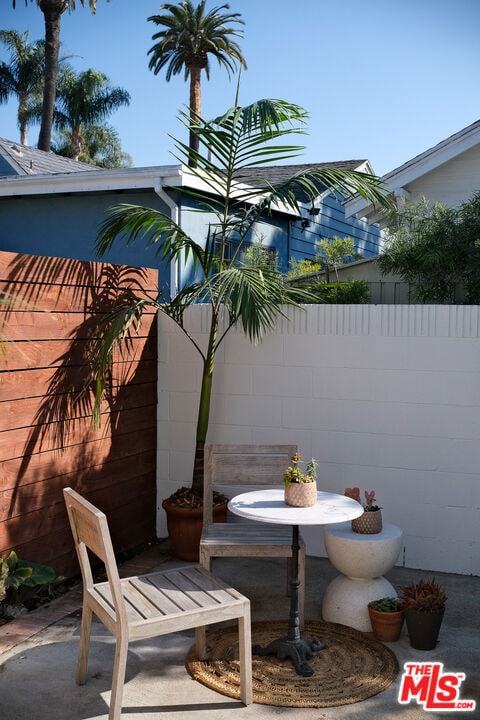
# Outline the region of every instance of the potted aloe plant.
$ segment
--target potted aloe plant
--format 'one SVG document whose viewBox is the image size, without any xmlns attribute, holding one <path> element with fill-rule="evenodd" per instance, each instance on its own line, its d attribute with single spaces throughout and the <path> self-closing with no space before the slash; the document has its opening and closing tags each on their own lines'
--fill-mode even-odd
<svg viewBox="0 0 480 720">
<path fill-rule="evenodd" d="M 302 462 L 301 455 L 297 452 L 291 457 L 291 465 L 284 471 L 282 480 L 285 487 L 284 497 L 286 504 L 296 507 L 309 507 L 315 505 L 317 498 L 317 486 L 316 482 L 317 472 L 317 462 L 313 457 L 306 466 L 304 473 L 298 465 Z"/>
<path fill-rule="evenodd" d="M 286 135 L 303 134 L 307 113 L 300 106 L 280 100 L 260 100 L 244 107 L 238 105 L 238 90 L 236 102 L 225 114 L 211 121 L 198 117 L 193 125 L 185 112 L 180 115 L 183 124 L 198 140 L 200 150 L 196 151 L 179 140 L 174 140 L 177 158 L 190 166 L 196 191 L 181 187 L 179 191 L 193 196 L 200 210 L 205 213 L 205 237 L 191 235 L 168 214 L 155 209 L 124 204 L 111 208 L 98 233 L 97 252 L 101 257 L 119 238 L 128 243 L 143 239 L 149 247 L 153 246 L 166 266 L 191 259 L 195 277 L 169 301 L 163 298 L 137 297 L 126 291 L 118 310 L 110 318 L 93 356 L 96 397 L 95 410 L 97 418 L 116 341 L 126 340 L 138 325 L 144 310 L 163 312 L 177 324 L 198 353 L 202 368 L 191 485 L 185 485 L 186 478 L 179 478 L 180 489 L 162 502 L 168 518 L 171 507 L 191 508 L 197 525 L 196 537 L 197 551 L 201 528 L 204 485 L 204 450 L 209 424 L 212 385 L 216 352 L 231 329 L 239 325 L 253 343 L 259 343 L 266 332 L 274 330 L 277 317 L 284 315 L 285 307 L 314 300 L 307 290 L 295 287 L 276 269 L 241 262 L 242 255 L 257 221 L 276 204 L 300 215 L 299 196 L 312 200 L 327 188 L 335 188 L 335 192 L 346 197 L 359 194 L 375 203 L 390 205 L 379 179 L 371 175 L 342 168 L 308 165 L 295 173 L 287 180 L 275 185 L 262 179 L 261 167 L 266 164 L 278 164 L 297 156 L 303 147 L 280 143 Z M 197 303 L 208 304 L 210 311 L 206 345 L 200 346 L 189 323 L 188 308 Z M 254 165 L 259 170 L 257 179 L 253 182 L 250 170 Z M 175 547 L 177 556 L 183 551 Z"/>
<path fill-rule="evenodd" d="M 393 642 L 399 639 L 404 620 L 404 616 L 401 602 L 398 597 L 386 597 L 368 602 L 368 611 L 373 633 L 378 640 L 385 642 Z"/>
<path fill-rule="evenodd" d="M 401 604 L 405 617 L 410 643 L 413 648 L 421 650 L 430 650 L 435 648 L 438 638 L 445 610 L 447 596 L 445 588 L 433 578 L 427 580 L 421 579 L 417 582 L 413 582 L 406 586 L 402 587 Z"/>
</svg>

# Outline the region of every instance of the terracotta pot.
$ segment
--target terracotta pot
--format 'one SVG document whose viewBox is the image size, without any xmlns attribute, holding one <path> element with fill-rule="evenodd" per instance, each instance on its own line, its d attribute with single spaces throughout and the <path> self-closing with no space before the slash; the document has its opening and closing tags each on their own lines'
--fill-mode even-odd
<svg viewBox="0 0 480 720">
<path fill-rule="evenodd" d="M 359 517 L 351 521 L 352 531 L 361 534 L 376 534 L 381 532 L 383 526 L 381 509 L 374 511 L 366 511 Z"/>
<path fill-rule="evenodd" d="M 199 558 L 199 548 L 200 540 L 203 524 L 203 508 L 197 508 L 179 507 L 165 500 L 161 503 L 167 515 L 167 527 L 172 547 L 176 557 L 183 560 L 198 562 Z M 222 505 L 218 505 L 213 508 L 213 518 L 214 522 L 226 522 L 227 518 L 227 501 Z"/>
<path fill-rule="evenodd" d="M 429 612 L 407 608 L 404 612 L 411 647 L 415 649 L 424 650 L 431 650 L 435 648 L 437 643 L 439 633 L 445 609 L 443 608 Z"/>
<path fill-rule="evenodd" d="M 376 638 L 383 642 L 394 642 L 399 639 L 404 620 L 404 615 L 402 610 L 391 612 L 387 612 L 376 610 L 368 606 L 368 611 L 373 632 Z"/>
<path fill-rule="evenodd" d="M 315 481 L 310 483 L 291 483 L 285 486 L 284 498 L 287 505 L 298 507 L 309 507 L 315 505 L 317 498 L 317 486 Z"/>
</svg>

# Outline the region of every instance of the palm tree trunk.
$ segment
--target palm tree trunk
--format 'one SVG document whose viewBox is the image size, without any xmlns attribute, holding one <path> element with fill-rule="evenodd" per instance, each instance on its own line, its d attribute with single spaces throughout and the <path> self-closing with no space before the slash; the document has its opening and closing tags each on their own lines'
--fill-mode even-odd
<svg viewBox="0 0 480 720">
<path fill-rule="evenodd" d="M 25 118 L 25 114 L 28 108 L 28 96 L 24 94 L 20 97 L 18 116 L 18 121 L 20 132 L 20 140 L 21 144 L 26 146 L 28 143 L 28 123 Z"/>
<path fill-rule="evenodd" d="M 196 441 L 192 483 L 191 488 L 193 493 L 203 499 L 204 487 L 204 451 L 209 423 L 213 374 L 214 369 L 215 347 L 218 325 L 218 314 L 213 309 L 208 346 L 203 365 L 203 369 L 196 432 Z"/>
<path fill-rule="evenodd" d="M 61 15 L 68 7 L 66 0 L 40 0 L 40 8 L 44 15 L 45 25 L 45 76 L 42 115 L 38 144 L 39 149 L 49 152 L 51 148 L 51 138 L 58 69 L 60 26 Z"/>
<path fill-rule="evenodd" d="M 74 128 L 72 131 L 71 142 L 71 153 L 72 159 L 78 161 L 82 148 L 82 141 L 79 130 Z"/>
<path fill-rule="evenodd" d="M 191 125 L 196 124 L 201 114 L 201 85 L 200 83 L 201 67 L 197 66 L 190 66 L 190 121 Z M 190 128 L 189 139 L 189 147 L 197 153 L 199 149 L 199 141 L 197 137 Z M 196 167 L 196 163 L 194 157 L 190 154 L 189 161 L 189 167 Z"/>
</svg>

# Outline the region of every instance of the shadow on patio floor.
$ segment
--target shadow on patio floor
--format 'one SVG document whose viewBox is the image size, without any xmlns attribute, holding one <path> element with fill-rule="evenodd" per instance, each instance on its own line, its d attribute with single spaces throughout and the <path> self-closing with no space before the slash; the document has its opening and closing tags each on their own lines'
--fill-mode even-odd
<svg viewBox="0 0 480 720">
<path fill-rule="evenodd" d="M 170 635 L 151 641 L 132 643 L 129 653 L 122 720 L 179 720 L 188 711 L 190 720 L 271 719 L 288 714 L 296 720 L 365 720 L 372 718 L 384 720 L 464 720 L 478 720 L 480 708 L 473 712 L 426 711 L 414 702 L 404 706 L 398 703 L 398 691 L 404 662 L 443 662 L 445 672 L 462 672 L 467 676 L 461 686 L 460 698 L 476 700 L 480 706 L 480 577 L 435 573 L 435 577 L 447 588 L 448 602 L 437 648 L 432 651 L 412 650 L 404 627 L 400 641 L 388 645 L 397 656 L 401 670 L 397 680 L 383 693 L 357 704 L 331 708 L 303 709 L 281 708 L 256 704 L 246 707 L 195 682 L 184 668 L 185 656 L 193 641 L 193 634 L 189 632 Z M 80 588 L 76 588 L 54 602 L 0 628 L 0 717 L 10 720 L 107 720 L 114 642 L 99 623 L 94 624 L 87 681 L 84 687 L 77 687 L 74 680 L 79 628 Z M 251 599 L 253 620 L 288 618 L 289 601 L 285 594 L 285 564 L 281 559 L 216 559 L 213 571 Z M 325 558 L 308 557 L 307 562 L 306 617 L 321 620 L 321 601 L 326 586 L 338 573 Z M 121 569 L 122 575 L 139 574 L 153 569 L 177 566 L 182 563 L 171 556 L 168 543 L 164 541 L 124 564 Z M 431 577 L 431 573 L 395 567 L 386 576 L 397 589 L 418 577 Z"/>
</svg>

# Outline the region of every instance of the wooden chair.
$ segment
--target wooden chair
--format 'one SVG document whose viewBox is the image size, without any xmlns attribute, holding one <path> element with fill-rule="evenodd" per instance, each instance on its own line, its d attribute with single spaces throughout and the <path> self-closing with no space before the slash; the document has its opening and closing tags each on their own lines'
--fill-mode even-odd
<svg viewBox="0 0 480 720">
<path fill-rule="evenodd" d="M 76 679 L 78 684 L 85 684 L 92 618 L 93 612 L 115 637 L 116 641 L 109 720 L 120 720 L 123 690 L 129 641 L 153 637 L 195 627 L 197 649 L 200 659 L 206 654 L 205 625 L 233 619 L 238 619 L 240 663 L 240 696 L 245 705 L 252 703 L 250 601 L 232 588 L 197 565 L 123 579 L 119 577 L 105 514 L 69 487 L 63 491 L 83 579 L 83 603 L 79 654 Z M 104 563 L 108 578 L 106 582 L 94 583 L 88 550 L 92 552 Z"/>
<path fill-rule="evenodd" d="M 296 445 L 210 445 L 205 447 L 204 501 L 203 529 L 200 542 L 199 559 L 202 566 L 210 572 L 213 557 L 284 557 L 288 559 L 287 584 L 290 576 L 290 562 L 292 555 L 292 530 L 288 526 L 242 521 L 222 523 L 213 523 L 213 488 L 230 497 L 244 491 L 266 486 L 279 487 L 285 468 L 289 466 L 293 455 L 298 450 Z M 299 560 L 298 575 L 301 584 L 298 591 L 299 603 L 299 627 L 304 628 L 305 582 L 305 544 L 303 538 L 299 536 Z"/>
</svg>

